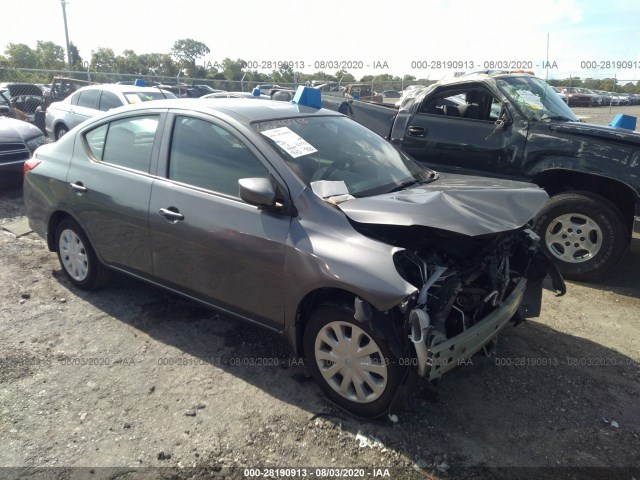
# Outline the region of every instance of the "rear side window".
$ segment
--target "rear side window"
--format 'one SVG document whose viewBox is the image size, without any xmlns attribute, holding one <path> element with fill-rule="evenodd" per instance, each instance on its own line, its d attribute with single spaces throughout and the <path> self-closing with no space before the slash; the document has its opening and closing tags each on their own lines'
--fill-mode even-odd
<svg viewBox="0 0 640 480">
<path fill-rule="evenodd" d="M 151 160 L 151 156 L 155 135 L 158 125 L 159 115 L 149 115 L 147 116 L 139 116 L 110 122 L 94 129 L 85 134 L 85 141 L 94 158 L 103 162 L 143 172 L 148 173 Z"/>
<path fill-rule="evenodd" d="M 117 108 L 123 105 L 123 103 L 114 93 L 107 91 L 103 91 L 100 99 L 99 110 L 103 111 L 107 111 L 113 108 Z"/>
<path fill-rule="evenodd" d="M 239 139 L 221 127 L 200 119 L 180 116 L 176 118 L 174 125 L 169 163 L 169 179 L 239 198 L 239 191 L 238 180 L 244 178 L 267 177 L 270 173 Z"/>
<path fill-rule="evenodd" d="M 98 101 L 100 94 L 100 90 L 95 89 L 91 89 L 80 92 L 80 94 L 77 101 L 77 105 L 80 106 L 94 109 L 98 109 Z"/>
</svg>

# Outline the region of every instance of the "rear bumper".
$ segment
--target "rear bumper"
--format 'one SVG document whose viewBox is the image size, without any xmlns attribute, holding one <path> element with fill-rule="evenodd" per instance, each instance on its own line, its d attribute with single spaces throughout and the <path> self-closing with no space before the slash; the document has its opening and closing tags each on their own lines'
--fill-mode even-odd
<svg viewBox="0 0 640 480">
<path fill-rule="evenodd" d="M 521 278 L 511 293 L 498 309 L 494 311 L 477 324 L 455 337 L 428 349 L 428 355 L 426 361 L 426 370 L 425 377 L 432 381 L 450 370 L 454 368 L 473 355 L 494 339 L 514 315 L 518 309 L 523 299 L 525 293 L 527 282 L 526 278 Z"/>
</svg>

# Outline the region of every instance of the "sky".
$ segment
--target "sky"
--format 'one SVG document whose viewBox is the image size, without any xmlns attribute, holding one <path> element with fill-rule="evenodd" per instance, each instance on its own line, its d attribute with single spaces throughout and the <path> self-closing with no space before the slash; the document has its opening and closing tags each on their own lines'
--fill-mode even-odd
<svg viewBox="0 0 640 480">
<path fill-rule="evenodd" d="M 344 0 L 336 2 L 295 0 L 223 2 L 192 0 L 184 2 L 154 2 L 123 0 L 68 0 L 66 6 L 69 35 L 84 60 L 90 60 L 91 52 L 100 47 L 112 48 L 117 55 L 129 48 L 137 53 L 169 53 L 176 39 L 189 38 L 204 42 L 212 52 L 197 62 L 203 66 L 219 64 L 226 57 L 254 62 L 255 69 L 269 74 L 276 62 L 294 62 L 294 69 L 306 73 L 321 71 L 332 73 L 343 67 L 355 76 L 389 74 L 401 76 L 408 74 L 421 78 L 439 79 L 458 72 L 494 68 L 529 67 L 540 77 L 557 78 L 572 76 L 599 78 L 616 76 L 619 80 L 640 80 L 640 2 L 636 0 L 536 0 L 448 1 L 442 0 L 364 1 Z M 15 6 L 26 14 L 5 17 L 0 34 L 0 53 L 11 43 L 24 43 L 34 48 L 38 39 L 65 45 L 61 0 L 23 0 Z M 544 68 L 548 57 L 550 69 Z M 547 37 L 549 41 L 549 54 L 547 58 Z"/>
</svg>

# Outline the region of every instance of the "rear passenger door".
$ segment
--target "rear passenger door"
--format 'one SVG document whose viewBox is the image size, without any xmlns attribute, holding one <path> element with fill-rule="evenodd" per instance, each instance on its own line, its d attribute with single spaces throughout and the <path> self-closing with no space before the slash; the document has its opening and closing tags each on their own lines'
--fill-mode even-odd
<svg viewBox="0 0 640 480">
<path fill-rule="evenodd" d="M 166 285 L 240 315 L 255 319 L 274 328 L 282 328 L 284 308 L 284 262 L 285 242 L 289 232 L 290 216 L 245 203 L 239 196 L 238 180 L 242 178 L 268 177 L 277 174 L 252 144 L 234 128 L 211 117 L 185 113 L 170 117 L 167 122 L 171 135 L 165 134 L 157 179 L 152 186 L 149 221 L 155 278 Z"/>
<path fill-rule="evenodd" d="M 88 119 L 99 113 L 99 103 L 101 90 L 97 89 L 88 89 L 77 93 L 71 100 L 70 113 L 67 124 L 68 128 L 71 129 Z"/>
<path fill-rule="evenodd" d="M 157 152 L 156 136 L 163 112 L 153 114 L 121 116 L 82 132 L 78 135 L 70 168 L 67 176 L 69 209 L 82 226 L 99 256 L 106 263 L 149 277 L 152 271 L 148 226 L 148 206 L 154 177 L 149 173 L 156 170 Z"/>
</svg>

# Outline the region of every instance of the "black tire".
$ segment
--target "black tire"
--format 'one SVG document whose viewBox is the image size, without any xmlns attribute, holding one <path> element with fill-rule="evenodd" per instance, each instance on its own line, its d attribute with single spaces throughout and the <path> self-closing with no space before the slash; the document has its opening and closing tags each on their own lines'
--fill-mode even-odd
<svg viewBox="0 0 640 480">
<path fill-rule="evenodd" d="M 68 133 L 68 129 L 65 124 L 61 124 L 56 127 L 55 132 L 55 138 L 56 142 L 58 140 Z"/>
<path fill-rule="evenodd" d="M 389 349 L 387 341 L 375 336 L 368 326 L 354 319 L 353 312 L 344 307 L 329 305 L 321 305 L 312 314 L 305 328 L 303 343 L 306 361 L 310 372 L 326 396 L 343 409 L 359 417 L 370 418 L 378 417 L 387 413 L 396 394 L 402 378 L 398 361 Z M 337 340 L 339 336 L 345 340 L 358 338 L 358 344 L 353 347 L 364 351 L 361 356 L 356 352 L 344 352 L 344 356 L 340 357 L 337 349 L 330 346 L 325 339 Z M 338 383 L 344 383 L 346 394 L 340 393 Z M 336 342 L 334 345 L 345 347 L 349 344 Z M 322 357 L 336 358 L 336 362 L 328 361 Z M 337 367 L 334 374 L 331 367 L 335 365 Z M 325 332 L 330 332 L 330 336 L 323 336 Z M 358 357 L 361 362 L 353 362 Z"/>
<path fill-rule="evenodd" d="M 66 218 L 59 223 L 56 229 L 56 249 L 59 261 L 66 276 L 77 287 L 84 290 L 96 289 L 107 283 L 111 275 L 111 271 L 104 267 L 98 259 L 88 239 L 78 224 L 72 218 Z"/>
<path fill-rule="evenodd" d="M 620 261 L 629 243 L 629 235 L 622 216 L 618 209 L 606 199 L 598 195 L 587 192 L 571 192 L 555 195 L 549 200 L 534 220 L 534 231 L 540 236 L 542 245 L 565 278 L 580 281 L 590 280 L 608 271 Z"/>
</svg>

